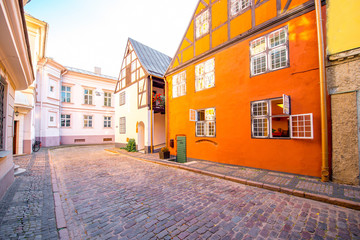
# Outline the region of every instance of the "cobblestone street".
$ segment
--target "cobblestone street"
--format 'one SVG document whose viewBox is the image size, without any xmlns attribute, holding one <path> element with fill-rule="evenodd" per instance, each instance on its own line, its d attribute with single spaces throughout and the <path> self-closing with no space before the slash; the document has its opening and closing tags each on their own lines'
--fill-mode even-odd
<svg viewBox="0 0 360 240">
<path fill-rule="evenodd" d="M 137 160 L 128 156 L 105 152 L 103 146 L 85 146 L 51 150 L 52 160 L 58 181 L 62 203 L 69 233 L 72 239 L 360 239 L 360 215 L 358 211 L 275 192 L 244 185 L 204 175 Z"/>
<path fill-rule="evenodd" d="M 0 239 L 57 239 L 58 235 L 55 222 L 54 203 L 52 188 L 51 183 L 50 168 L 47 150 L 41 150 L 40 152 L 29 155 L 14 157 L 14 163 L 28 170 L 21 175 L 16 177 L 14 182 L 9 189 L 6 194 L 0 202 Z"/>
</svg>

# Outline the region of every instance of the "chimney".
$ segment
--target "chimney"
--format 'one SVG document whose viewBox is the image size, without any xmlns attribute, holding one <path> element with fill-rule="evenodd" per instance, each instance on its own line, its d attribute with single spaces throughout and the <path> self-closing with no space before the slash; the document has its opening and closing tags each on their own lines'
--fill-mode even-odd
<svg viewBox="0 0 360 240">
<path fill-rule="evenodd" d="M 101 67 L 94 67 L 94 72 L 97 74 L 101 75 Z"/>
</svg>

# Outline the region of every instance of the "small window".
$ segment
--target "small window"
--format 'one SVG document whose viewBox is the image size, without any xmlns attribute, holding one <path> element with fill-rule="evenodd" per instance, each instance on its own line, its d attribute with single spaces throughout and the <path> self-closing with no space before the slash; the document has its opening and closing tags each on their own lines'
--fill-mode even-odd
<svg viewBox="0 0 360 240">
<path fill-rule="evenodd" d="M 54 122 L 54 117 L 52 116 L 50 116 L 50 122 Z"/>
<path fill-rule="evenodd" d="M 195 85 L 196 91 L 198 91 L 213 87 L 215 86 L 215 63 L 214 58 L 211 59 L 205 62 L 199 64 L 195 66 Z"/>
<path fill-rule="evenodd" d="M 54 92 L 54 86 L 50 86 L 50 92 Z"/>
<path fill-rule="evenodd" d="M 126 132 L 126 118 L 124 117 L 120 117 L 119 128 L 120 134 L 125 134 Z"/>
<path fill-rule="evenodd" d="M 215 112 L 215 108 L 206 108 L 208 109 L 197 110 L 196 112 L 197 116 L 196 123 L 196 136 L 201 137 L 215 137 L 216 131 Z"/>
<path fill-rule="evenodd" d="M 108 92 L 104 92 L 104 106 L 111 107 L 111 104 L 112 94 Z"/>
<path fill-rule="evenodd" d="M 196 17 L 195 21 L 196 29 L 196 38 L 200 38 L 201 37 L 209 32 L 209 22 L 210 16 L 208 8 L 207 10 L 202 13 Z"/>
<path fill-rule="evenodd" d="M 93 90 L 88 89 L 84 89 L 84 104 L 87 104 L 92 105 L 93 94 Z"/>
<path fill-rule="evenodd" d="M 70 118 L 71 116 L 66 114 L 62 114 L 61 117 L 61 126 L 64 127 L 70 127 Z"/>
<path fill-rule="evenodd" d="M 243 10 L 249 7 L 250 7 L 251 3 L 250 0 L 231 0 L 231 15 L 234 16 L 236 15 Z"/>
<path fill-rule="evenodd" d="M 180 73 L 173 76 L 172 82 L 173 94 L 173 98 L 179 97 L 185 95 L 186 95 L 186 71 L 184 71 Z"/>
<path fill-rule="evenodd" d="M 69 102 L 67 103 L 71 102 L 71 87 L 67 86 L 62 86 L 61 89 L 61 101 L 64 102 Z"/>
<path fill-rule="evenodd" d="M 92 127 L 92 116 L 86 115 L 84 115 L 84 127 Z"/>
<path fill-rule="evenodd" d="M 291 118 L 291 137 L 293 138 L 312 139 L 313 139 L 313 117 L 311 113 L 310 114 L 306 114 L 292 115 Z"/>
<path fill-rule="evenodd" d="M 251 62 L 250 60 L 251 75 L 253 76 L 272 71 L 288 67 L 289 66 L 288 45 L 288 39 L 287 26 L 282 28 L 264 36 L 256 39 L 250 42 L 250 48 Z"/>
<path fill-rule="evenodd" d="M 257 138 L 302 138 L 313 139 L 313 127 L 312 114 L 290 115 L 290 100 L 289 96 L 284 95 L 283 98 L 278 98 L 251 102 L 252 133 L 252 137 Z"/>
<path fill-rule="evenodd" d="M 137 61 L 133 61 L 131 65 L 131 71 L 134 72 L 137 68 L 137 63 L 136 65 Z"/>
<path fill-rule="evenodd" d="M 104 116 L 104 128 L 111 128 L 111 117 L 109 116 Z"/>
<path fill-rule="evenodd" d="M 119 100 L 119 104 L 120 106 L 125 104 L 125 91 L 124 91 L 120 93 Z"/>
</svg>

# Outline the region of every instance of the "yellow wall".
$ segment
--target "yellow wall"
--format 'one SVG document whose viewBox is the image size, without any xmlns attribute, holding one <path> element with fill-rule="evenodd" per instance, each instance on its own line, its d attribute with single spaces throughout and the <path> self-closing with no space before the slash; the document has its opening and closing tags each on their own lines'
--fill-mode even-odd
<svg viewBox="0 0 360 240">
<path fill-rule="evenodd" d="M 360 0 L 329 0 L 327 7 L 327 50 L 329 54 L 333 54 L 349 50 L 360 47 L 360 32 L 358 29 L 360 25 Z"/>
</svg>

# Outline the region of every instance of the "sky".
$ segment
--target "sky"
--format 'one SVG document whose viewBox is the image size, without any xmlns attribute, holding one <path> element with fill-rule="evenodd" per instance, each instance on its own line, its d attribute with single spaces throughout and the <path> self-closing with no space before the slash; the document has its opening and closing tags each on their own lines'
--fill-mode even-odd
<svg viewBox="0 0 360 240">
<path fill-rule="evenodd" d="M 52 58 L 61 65 L 77 68 L 93 72 L 95 66 L 101 67 L 103 74 L 118 77 L 128 37 L 132 38 L 169 56 L 174 57 L 190 21 L 198 1 L 194 0 L 31 0 L 25 7 L 25 11 L 32 16 L 48 23 L 49 27 L 46 46 L 46 56 Z"/>
</svg>

